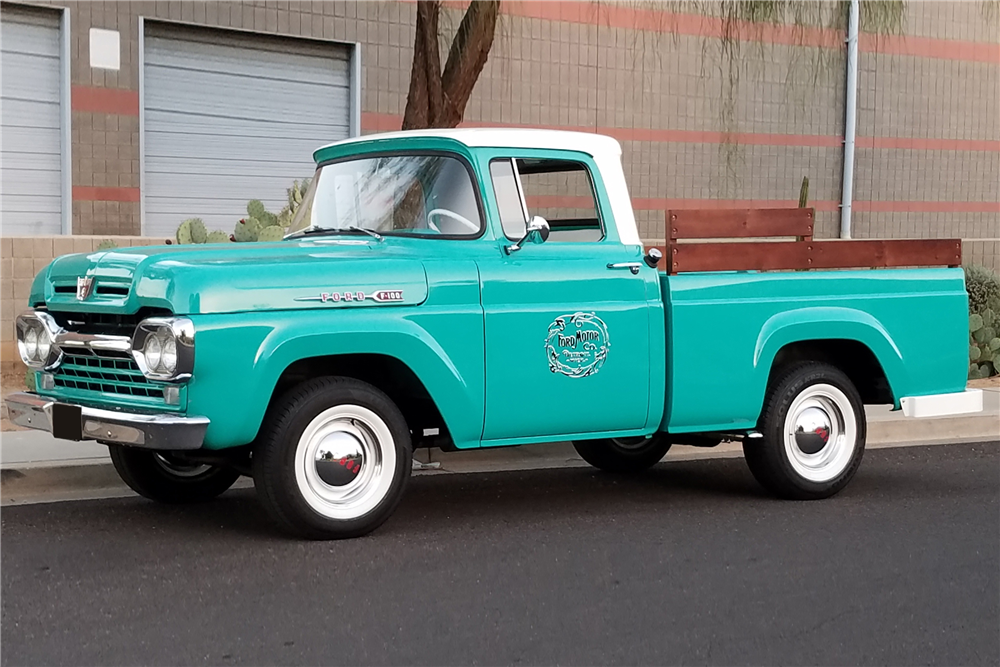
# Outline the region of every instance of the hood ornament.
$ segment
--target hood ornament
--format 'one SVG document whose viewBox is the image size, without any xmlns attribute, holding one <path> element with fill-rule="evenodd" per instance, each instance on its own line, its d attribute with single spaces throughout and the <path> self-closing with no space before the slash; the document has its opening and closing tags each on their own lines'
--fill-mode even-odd
<svg viewBox="0 0 1000 667">
<path fill-rule="evenodd" d="M 93 288 L 93 277 L 78 277 L 77 279 L 76 296 L 77 300 L 82 301 L 89 297 Z"/>
</svg>

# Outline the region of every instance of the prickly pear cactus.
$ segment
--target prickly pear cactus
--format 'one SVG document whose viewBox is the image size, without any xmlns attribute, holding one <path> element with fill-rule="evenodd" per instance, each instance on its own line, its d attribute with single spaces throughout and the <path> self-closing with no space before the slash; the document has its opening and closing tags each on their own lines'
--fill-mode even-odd
<svg viewBox="0 0 1000 667">
<path fill-rule="evenodd" d="M 236 242 L 251 242 L 256 241 L 260 228 L 260 224 L 258 220 L 252 217 L 239 221 L 235 226 L 233 235 Z"/>
<path fill-rule="evenodd" d="M 179 226 L 176 233 L 176 239 L 179 244 L 202 243 L 206 242 L 208 233 L 204 223 L 200 218 L 192 218 L 182 222 Z"/>
<path fill-rule="evenodd" d="M 280 241 L 284 238 L 285 231 L 282 227 L 275 225 L 274 225 L 263 228 L 259 233 L 257 239 L 260 242 L 275 242 Z"/>
<path fill-rule="evenodd" d="M 1000 279 L 983 267 L 967 267 L 966 272 L 966 283 L 969 294 L 970 315 L 969 320 L 970 339 L 969 354 L 969 379 L 975 379 L 989 377 L 1000 372 Z"/>
<path fill-rule="evenodd" d="M 113 241 L 108 239 L 103 241 L 97 246 L 96 251 L 105 251 L 115 249 L 119 246 Z"/>
<path fill-rule="evenodd" d="M 298 206 L 303 200 L 311 179 L 306 178 L 300 184 L 297 180 L 293 182 L 293 186 L 287 190 L 288 198 L 288 206 L 292 213 L 296 211 Z"/>
<path fill-rule="evenodd" d="M 191 231 L 192 243 L 201 244 L 207 242 L 208 231 L 203 221 L 199 218 L 195 218 L 191 220 Z"/>
<path fill-rule="evenodd" d="M 247 208 L 247 213 L 249 218 L 262 219 L 267 210 L 264 205 L 260 200 L 255 199 L 248 201 Z"/>
<path fill-rule="evenodd" d="M 185 220 L 179 225 L 175 234 L 176 240 L 178 244 L 188 244 L 192 243 L 191 232 L 191 220 Z"/>
<path fill-rule="evenodd" d="M 207 243 L 227 243 L 231 242 L 230 236 L 222 231 L 215 230 L 208 233 Z"/>
</svg>

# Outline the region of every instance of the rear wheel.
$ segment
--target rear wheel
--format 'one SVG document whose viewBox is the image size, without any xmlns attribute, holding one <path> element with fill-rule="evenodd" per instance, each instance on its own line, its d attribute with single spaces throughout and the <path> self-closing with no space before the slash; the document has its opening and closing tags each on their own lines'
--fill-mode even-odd
<svg viewBox="0 0 1000 667">
<path fill-rule="evenodd" d="M 655 434 L 650 438 L 640 437 L 628 438 L 614 438 L 594 440 L 574 441 L 573 446 L 583 459 L 591 465 L 604 471 L 620 473 L 631 473 L 643 471 L 659 462 L 670 448 L 671 444 L 662 434 Z"/>
<path fill-rule="evenodd" d="M 829 365 L 810 362 L 797 365 L 786 370 L 772 386 L 767 397 L 761 423 L 762 438 L 744 440 L 743 449 L 750 470 L 760 484 L 777 496 L 794 499 L 817 499 L 832 496 L 844 488 L 855 474 L 863 457 L 866 435 L 866 423 L 862 400 L 855 387 L 843 372 Z"/>
<path fill-rule="evenodd" d="M 109 445 L 111 460 L 121 479 L 139 495 L 158 502 L 174 504 L 203 502 L 213 499 L 230 488 L 240 476 L 239 472 L 226 468 L 188 462 L 174 456 L 168 452 L 160 452 L 119 445 Z"/>
<path fill-rule="evenodd" d="M 270 412 L 253 454 L 253 476 L 258 495 L 269 513 L 281 527 L 294 534 L 313 539 L 333 539 L 359 536 L 374 530 L 386 520 L 398 504 L 411 473 L 412 451 L 409 431 L 401 412 L 385 394 L 369 384 L 349 378 L 321 378 L 304 383 L 288 392 Z"/>
</svg>

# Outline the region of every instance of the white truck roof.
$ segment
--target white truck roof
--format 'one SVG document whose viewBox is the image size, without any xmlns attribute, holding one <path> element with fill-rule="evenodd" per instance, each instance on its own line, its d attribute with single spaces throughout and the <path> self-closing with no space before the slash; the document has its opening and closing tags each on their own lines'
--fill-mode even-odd
<svg viewBox="0 0 1000 667">
<path fill-rule="evenodd" d="M 469 147 L 481 147 L 580 151 L 593 157 L 605 186 L 621 242 L 627 245 L 641 245 L 621 164 L 621 147 L 617 140 L 601 134 L 568 131 L 522 128 L 456 128 L 442 129 L 413 130 L 365 135 L 335 142 L 323 147 L 344 145 L 358 142 L 423 137 L 447 138 L 464 144 Z"/>
</svg>

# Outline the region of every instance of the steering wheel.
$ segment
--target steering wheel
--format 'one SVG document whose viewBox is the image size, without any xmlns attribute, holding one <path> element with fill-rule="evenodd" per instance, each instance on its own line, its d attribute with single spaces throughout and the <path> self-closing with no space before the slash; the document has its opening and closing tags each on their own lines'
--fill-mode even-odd
<svg viewBox="0 0 1000 667">
<path fill-rule="evenodd" d="M 466 227 L 473 232 L 479 232 L 480 228 L 479 226 L 466 218 L 450 210 L 441 208 L 431 210 L 427 214 L 427 221 L 428 227 L 437 232 L 441 233 L 440 229 L 431 219 L 436 216 L 441 216 L 453 219 Z"/>
</svg>

